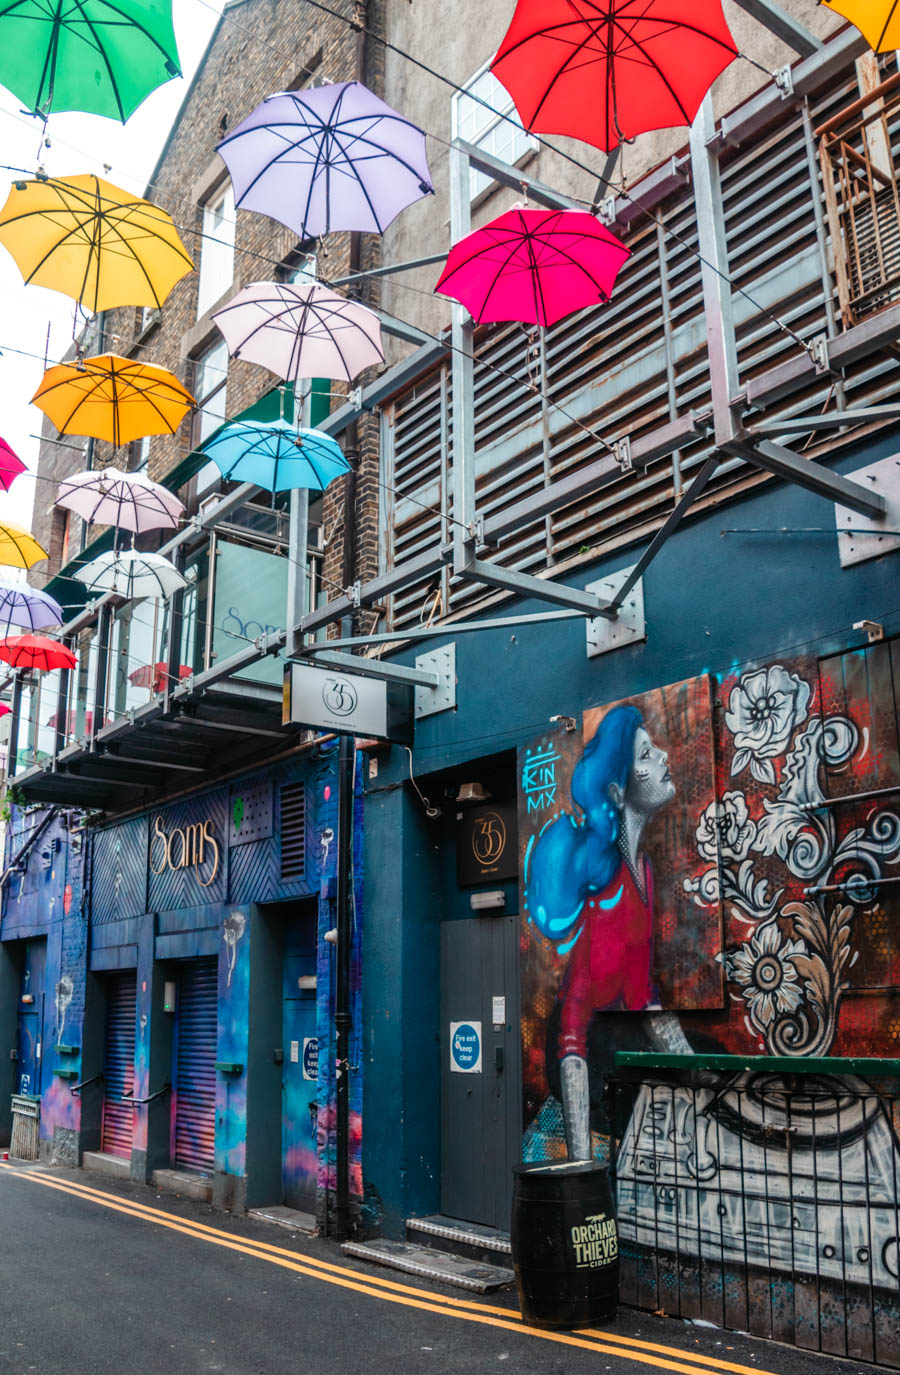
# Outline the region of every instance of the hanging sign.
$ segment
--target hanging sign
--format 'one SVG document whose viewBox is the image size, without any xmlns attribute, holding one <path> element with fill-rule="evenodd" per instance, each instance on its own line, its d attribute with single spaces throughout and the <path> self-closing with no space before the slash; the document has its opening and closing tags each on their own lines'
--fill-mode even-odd
<svg viewBox="0 0 900 1375">
<path fill-rule="evenodd" d="M 482 1026 L 480 1020 L 471 1022 L 450 1022 L 450 1072 L 477 1074 L 482 1073 Z"/>
<path fill-rule="evenodd" d="M 411 743 L 413 738 L 413 691 L 409 686 L 294 662 L 286 668 L 284 682 L 283 724 L 301 724 L 338 733 Z"/>
<path fill-rule="evenodd" d="M 518 877 L 518 850 L 516 808 L 514 803 L 502 803 L 463 810 L 457 829 L 457 878 L 461 886 L 477 885 L 492 880 L 511 880 Z"/>
</svg>

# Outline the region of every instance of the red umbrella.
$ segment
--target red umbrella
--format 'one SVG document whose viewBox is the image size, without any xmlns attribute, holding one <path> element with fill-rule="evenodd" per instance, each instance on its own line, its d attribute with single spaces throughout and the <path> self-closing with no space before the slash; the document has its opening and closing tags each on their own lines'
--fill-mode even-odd
<svg viewBox="0 0 900 1375">
<path fill-rule="evenodd" d="M 65 731 L 67 735 L 74 735 L 78 729 L 78 713 L 76 709 L 71 709 L 66 712 L 65 717 L 66 724 Z M 91 733 L 93 722 L 93 714 L 92 710 L 87 710 L 84 715 L 82 729 L 86 735 Z M 46 723 L 47 727 L 53 729 L 59 728 L 61 714 L 58 710 L 50 716 Z M 101 726 L 111 724 L 111 719 L 106 719 L 101 722 Z"/>
<path fill-rule="evenodd" d="M 77 656 L 58 641 L 46 636 L 32 635 L 23 635 L 0 640 L 0 659 L 8 663 L 13 667 L 21 667 L 47 671 L 76 667 Z"/>
<path fill-rule="evenodd" d="M 461 301 L 477 322 L 519 321 L 546 326 L 579 309 L 609 300 L 619 270 L 630 254 L 625 245 L 589 213 L 575 210 L 546 210 L 515 207 L 494 221 L 463 238 L 451 251 L 436 290 Z"/>
<path fill-rule="evenodd" d="M 712 82 L 738 53 L 722 11 L 721 0 L 519 0 L 513 20 L 490 69 L 511 94 L 524 126 L 532 131 L 577 137 L 605 151 L 614 148 L 622 140 L 648 130 L 690 124 Z"/>
<path fill-rule="evenodd" d="M 18 475 L 26 470 L 26 466 L 5 440 L 0 437 L 0 487 L 8 491 L 13 481 Z"/>
<path fill-rule="evenodd" d="M 164 689 L 169 673 L 168 662 L 160 661 L 153 665 L 142 665 L 128 675 L 130 681 L 134 686 L 152 688 L 153 693 L 161 693 Z M 179 680 L 189 677 L 193 671 L 190 666 L 181 665 L 178 670 Z"/>
</svg>

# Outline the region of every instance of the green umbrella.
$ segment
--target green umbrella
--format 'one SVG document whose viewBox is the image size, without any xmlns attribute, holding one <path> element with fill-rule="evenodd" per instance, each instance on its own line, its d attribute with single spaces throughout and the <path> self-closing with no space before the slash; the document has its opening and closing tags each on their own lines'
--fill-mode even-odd
<svg viewBox="0 0 900 1375">
<path fill-rule="evenodd" d="M 102 115 L 125 121 L 149 93 L 168 79 L 181 74 L 169 0 L 0 0 L 0 81 L 31 110 L 46 116 L 52 111 L 78 111 Z"/>
</svg>

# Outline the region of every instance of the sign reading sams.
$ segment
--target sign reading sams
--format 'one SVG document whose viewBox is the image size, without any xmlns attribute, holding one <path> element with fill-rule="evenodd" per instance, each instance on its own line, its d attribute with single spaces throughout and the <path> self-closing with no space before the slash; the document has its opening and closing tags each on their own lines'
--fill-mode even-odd
<svg viewBox="0 0 900 1375">
<path fill-rule="evenodd" d="M 450 1022 L 450 1072 L 478 1074 L 482 1073 L 482 1025 L 480 1021 L 471 1022 Z"/>
</svg>

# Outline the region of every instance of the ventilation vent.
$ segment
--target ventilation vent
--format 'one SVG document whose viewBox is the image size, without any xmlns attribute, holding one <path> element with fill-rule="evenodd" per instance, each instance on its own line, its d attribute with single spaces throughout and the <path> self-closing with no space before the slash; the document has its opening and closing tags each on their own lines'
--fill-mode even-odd
<svg viewBox="0 0 900 1375">
<path fill-rule="evenodd" d="M 305 787 L 302 782 L 282 786 L 281 794 L 281 879 L 297 879 L 303 877 L 305 870 Z"/>
</svg>

